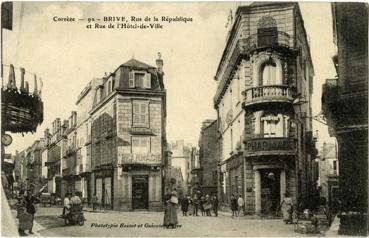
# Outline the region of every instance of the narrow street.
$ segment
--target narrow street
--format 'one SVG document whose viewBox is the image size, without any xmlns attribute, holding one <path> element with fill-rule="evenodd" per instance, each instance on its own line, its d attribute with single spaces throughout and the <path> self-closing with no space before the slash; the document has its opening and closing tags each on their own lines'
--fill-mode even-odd
<svg viewBox="0 0 369 238">
<path fill-rule="evenodd" d="M 61 208 L 49 208 L 40 207 L 36 215 L 36 221 L 39 225 L 35 225 L 36 232 L 42 236 L 90 236 L 99 237 L 106 236 L 110 237 L 117 236 L 207 236 L 270 236 L 305 236 L 294 232 L 294 225 L 286 225 L 279 219 L 256 219 L 253 217 L 245 217 L 231 218 L 228 213 L 223 213 L 218 217 L 191 217 L 193 216 L 184 217 L 179 213 L 180 228 L 174 229 L 165 229 L 160 227 L 163 218 L 163 214 L 159 212 L 147 212 L 143 211 L 137 212 L 119 212 L 115 211 L 97 212 L 85 212 L 86 221 L 84 226 L 65 226 L 63 220 L 57 217 L 61 212 Z M 130 227 L 120 227 L 123 223 Z M 107 226 L 113 226 L 108 229 Z"/>
</svg>

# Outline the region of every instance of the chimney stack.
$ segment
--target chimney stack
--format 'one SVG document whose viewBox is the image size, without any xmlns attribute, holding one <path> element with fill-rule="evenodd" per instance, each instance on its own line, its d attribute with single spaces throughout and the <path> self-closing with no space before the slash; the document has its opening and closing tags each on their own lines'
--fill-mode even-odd
<svg viewBox="0 0 369 238">
<path fill-rule="evenodd" d="M 161 58 L 161 54 L 162 53 L 158 52 L 158 59 L 156 59 L 156 64 L 158 72 L 162 74 L 163 72 L 163 60 Z"/>
</svg>

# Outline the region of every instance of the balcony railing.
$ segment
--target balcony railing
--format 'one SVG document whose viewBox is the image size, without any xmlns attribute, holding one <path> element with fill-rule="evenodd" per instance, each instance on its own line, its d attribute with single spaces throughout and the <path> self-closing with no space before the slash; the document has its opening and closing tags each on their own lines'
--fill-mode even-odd
<svg viewBox="0 0 369 238">
<path fill-rule="evenodd" d="M 294 155 L 296 151 L 296 143 L 295 139 L 291 138 L 284 138 L 279 137 L 277 138 L 247 138 L 245 141 L 245 156 L 248 157 L 264 155 Z"/>
<path fill-rule="evenodd" d="M 262 86 L 250 88 L 246 90 L 242 93 L 244 96 L 244 106 L 247 107 L 247 106 L 259 103 L 281 102 L 285 102 L 292 103 L 293 99 L 291 90 L 288 86 L 284 85 L 265 85 L 267 86 Z"/>
</svg>

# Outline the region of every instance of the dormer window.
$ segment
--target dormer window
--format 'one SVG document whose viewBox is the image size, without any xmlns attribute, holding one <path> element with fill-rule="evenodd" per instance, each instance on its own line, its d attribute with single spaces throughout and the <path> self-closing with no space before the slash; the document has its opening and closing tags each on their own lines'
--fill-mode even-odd
<svg viewBox="0 0 369 238">
<path fill-rule="evenodd" d="M 129 72 L 129 87 L 132 88 L 144 88 L 148 89 L 151 88 L 151 74 L 147 72 L 143 71 L 136 71 L 134 70 Z"/>
</svg>

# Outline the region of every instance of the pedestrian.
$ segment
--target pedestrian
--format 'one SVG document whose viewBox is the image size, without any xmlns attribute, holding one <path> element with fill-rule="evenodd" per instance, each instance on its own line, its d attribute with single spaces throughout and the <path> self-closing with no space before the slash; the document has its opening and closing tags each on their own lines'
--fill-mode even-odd
<svg viewBox="0 0 369 238">
<path fill-rule="evenodd" d="M 209 195 L 207 194 L 205 198 L 204 208 L 206 215 L 207 216 L 211 216 L 211 209 L 212 205 L 211 200 Z"/>
<path fill-rule="evenodd" d="M 244 206 L 245 204 L 243 199 L 240 194 L 239 197 L 237 201 L 238 207 L 238 213 L 239 217 L 241 214 L 240 214 L 242 210 L 242 212 L 243 216 L 244 214 Z"/>
<path fill-rule="evenodd" d="M 293 205 L 292 198 L 290 197 L 288 192 L 287 191 L 284 195 L 284 197 L 281 203 L 281 208 L 282 212 L 283 220 L 286 224 L 291 223 L 292 223 L 292 209 Z"/>
<path fill-rule="evenodd" d="M 188 209 L 189 205 L 189 202 L 190 198 L 185 196 L 182 200 L 181 203 L 181 208 L 183 215 L 183 216 L 187 216 Z"/>
<path fill-rule="evenodd" d="M 195 194 L 193 200 L 193 205 L 194 209 L 193 216 L 198 216 L 198 213 L 200 202 L 197 194 Z"/>
<path fill-rule="evenodd" d="M 32 194 L 32 190 L 30 187 L 27 191 L 27 194 L 24 199 L 24 203 L 25 205 L 26 211 L 30 216 L 30 226 L 28 230 L 29 232 L 27 233 L 32 234 L 34 234 L 32 230 L 33 226 L 34 219 L 34 215 L 36 212 L 36 206 L 35 204 L 40 202 L 40 199 L 39 199 Z M 24 235 L 25 233 L 24 229 L 20 228 L 19 231 L 19 233 Z"/>
<path fill-rule="evenodd" d="M 68 212 L 69 214 L 70 208 L 70 197 L 71 199 L 70 193 L 66 193 L 63 204 L 63 208 L 62 217 L 64 217 Z"/>
<path fill-rule="evenodd" d="M 238 204 L 237 198 L 236 198 L 234 194 L 232 194 L 231 199 L 231 203 L 232 217 L 237 216 Z"/>
<path fill-rule="evenodd" d="M 178 224 L 178 219 L 177 214 L 178 202 L 177 193 L 175 189 L 174 191 L 172 191 L 170 199 L 166 201 L 167 205 L 166 203 L 167 208 L 164 214 L 164 224 L 163 222 L 164 227 L 169 228 L 176 228 Z"/>
<path fill-rule="evenodd" d="M 98 198 L 95 192 L 92 198 L 93 211 L 95 211 L 97 207 L 98 203 Z"/>
<path fill-rule="evenodd" d="M 218 211 L 219 201 L 216 194 L 215 196 L 214 194 L 212 201 L 212 205 L 214 212 L 215 216 L 218 216 Z"/>
<path fill-rule="evenodd" d="M 205 211 L 204 207 L 205 203 L 205 197 L 202 195 L 201 194 L 200 201 L 200 208 L 202 216 L 205 216 Z"/>
</svg>

